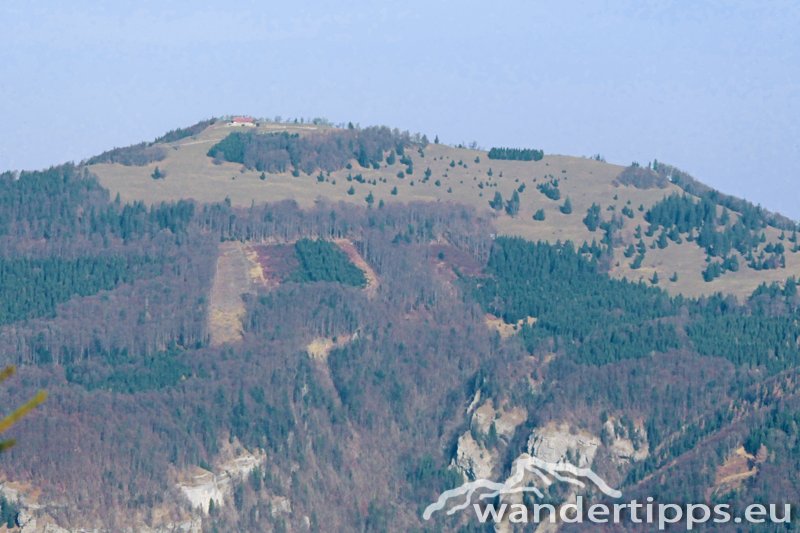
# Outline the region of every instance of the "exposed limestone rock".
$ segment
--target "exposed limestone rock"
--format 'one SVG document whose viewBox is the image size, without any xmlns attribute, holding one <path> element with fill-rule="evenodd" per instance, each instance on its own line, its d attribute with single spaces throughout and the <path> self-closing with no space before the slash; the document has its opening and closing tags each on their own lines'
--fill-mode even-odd
<svg viewBox="0 0 800 533">
<path fill-rule="evenodd" d="M 0 482 L 0 494 L 8 500 L 15 502 L 19 510 L 17 517 L 18 531 L 22 533 L 100 533 L 109 530 L 87 525 L 77 526 L 66 528 L 58 524 L 51 514 L 54 507 L 63 508 L 62 504 L 40 501 L 38 490 L 26 484 L 11 482 Z M 142 522 L 140 517 L 134 514 L 130 516 L 130 524 L 119 529 L 119 533 L 201 533 L 201 522 L 199 518 L 187 518 L 182 521 L 166 520 L 151 527 Z"/>
<path fill-rule="evenodd" d="M 528 415 L 527 411 L 519 407 L 515 407 L 508 410 L 501 411 L 494 421 L 497 434 L 501 437 L 507 440 L 511 439 L 519 426 L 524 423 Z"/>
<path fill-rule="evenodd" d="M 769 456 L 769 452 L 766 446 L 762 443 L 759 448 L 754 459 L 757 464 L 760 464 L 766 462 Z"/>
<path fill-rule="evenodd" d="M 474 427 L 483 434 L 487 434 L 489 431 L 492 423 L 494 422 L 496 413 L 493 407 L 492 401 L 488 400 L 475 410 L 471 419 L 472 428 Z"/>
<path fill-rule="evenodd" d="M 612 455 L 618 462 L 623 463 L 637 462 L 646 459 L 649 454 L 648 438 L 646 430 L 641 422 L 633 424 L 630 428 L 610 417 L 605 423 L 603 427 L 603 441 L 607 446 Z"/>
<path fill-rule="evenodd" d="M 471 402 L 467 409 L 467 414 L 470 414 L 476 407 L 479 403 L 481 398 L 481 391 L 479 388 L 475 393 Z"/>
<path fill-rule="evenodd" d="M 528 449 L 529 453 L 549 462 L 556 462 L 565 460 L 580 468 L 591 466 L 597 451 L 601 444 L 600 438 L 585 431 L 571 431 L 568 424 L 557 425 L 553 422 L 545 426 L 534 430 L 528 440 Z"/>
<path fill-rule="evenodd" d="M 459 438 L 457 448 L 456 456 L 452 465 L 469 479 L 491 478 L 493 469 L 497 460 L 496 454 L 494 454 L 485 448 L 473 438 L 470 432 L 466 432 Z"/>
<path fill-rule="evenodd" d="M 206 514 L 209 509 L 209 503 L 213 500 L 216 505 L 223 505 L 225 498 L 230 492 L 230 479 L 227 475 L 218 476 L 212 472 L 199 467 L 192 467 L 189 471 L 184 473 L 178 483 L 178 487 L 188 499 L 192 507 L 201 509 Z"/>
<path fill-rule="evenodd" d="M 476 402 L 480 400 L 480 393 L 477 392 L 466 413 L 472 412 L 471 423 L 471 431 L 465 433 L 459 438 L 456 456 L 451 464 L 469 479 L 490 478 L 499 458 L 499 452 L 493 448 L 492 435 L 497 438 L 508 440 L 512 437 L 517 427 L 525 421 L 527 414 L 525 410 L 518 407 L 507 409 L 495 410 L 492 400 L 488 400 L 475 409 Z M 476 440 L 476 436 L 480 438 L 480 442 Z"/>
<path fill-rule="evenodd" d="M 0 483 L 0 494 L 8 501 L 14 502 L 19 510 L 17 521 L 21 532 L 26 533 L 69 533 L 69 531 L 58 526 L 51 516 L 47 515 L 47 506 L 40 503 L 38 497 L 39 491 L 27 484 L 4 481 Z"/>
<path fill-rule="evenodd" d="M 18 525 L 19 525 L 24 531 L 26 527 L 31 528 L 36 528 L 36 519 L 27 508 L 20 508 L 16 520 Z"/>
<path fill-rule="evenodd" d="M 527 416 L 527 412 L 523 409 L 519 407 L 515 407 L 508 409 L 495 410 L 491 398 L 481 405 L 474 413 L 472 417 L 472 427 L 476 428 L 479 432 L 485 435 L 489 435 L 491 427 L 494 423 L 496 435 L 507 440 L 511 438 L 519 425 L 523 423 Z"/>
<path fill-rule="evenodd" d="M 70 531 L 52 523 L 46 523 L 43 528 L 34 529 L 22 528 L 23 533 L 32 533 L 36 532 L 47 533 L 72 533 Z M 80 530 L 83 531 L 99 531 L 97 530 Z"/>
<path fill-rule="evenodd" d="M 280 496 L 276 496 L 270 499 L 270 513 L 273 518 L 280 515 L 290 515 L 292 511 L 291 502 L 287 497 Z"/>
<path fill-rule="evenodd" d="M 641 422 L 625 424 L 610 418 L 603 427 L 603 439 L 585 430 L 575 430 L 564 422 L 553 422 L 533 430 L 528 440 L 528 450 L 530 454 L 544 461 L 554 463 L 565 461 L 579 468 L 592 468 L 597 452 L 603 447 L 621 464 L 643 460 L 648 455 L 648 443 L 646 431 Z M 527 415 L 522 409 L 507 409 L 500 413 L 493 408 L 491 401 L 487 401 L 474 411 L 472 418 L 472 428 L 484 434 L 493 425 L 498 436 L 511 436 Z M 464 473 L 472 472 L 471 478 L 487 477 L 483 474 L 497 466 L 493 457 L 468 433 L 459 438 L 456 465 Z M 507 485 L 511 482 L 536 486 L 543 490 L 553 483 L 553 479 L 546 480 L 526 472 L 521 480 L 514 480 L 510 477 L 505 480 Z M 524 503 L 522 492 L 512 492 L 501 496 L 501 502 L 508 504 Z M 562 503 L 574 503 L 581 489 L 569 486 Z M 541 523 L 536 529 L 537 533 L 554 532 L 559 529 L 559 523 Z M 515 531 L 514 526 L 506 521 L 495 525 L 495 530 L 502 533 Z M 519 469 L 518 461 L 529 459 L 528 454 L 522 454 L 514 462 L 511 469 L 512 477 Z"/>
<path fill-rule="evenodd" d="M 231 495 L 232 491 L 232 482 L 246 477 L 252 470 L 264 464 L 266 457 L 263 451 L 257 450 L 252 453 L 246 450 L 234 439 L 233 443 L 224 442 L 218 461 L 213 472 L 199 467 L 194 467 L 187 472 L 180 473 L 177 485 L 190 502 L 193 508 L 201 509 L 204 513 L 208 513 L 209 503 L 213 500 L 215 504 L 222 506 Z"/>
</svg>

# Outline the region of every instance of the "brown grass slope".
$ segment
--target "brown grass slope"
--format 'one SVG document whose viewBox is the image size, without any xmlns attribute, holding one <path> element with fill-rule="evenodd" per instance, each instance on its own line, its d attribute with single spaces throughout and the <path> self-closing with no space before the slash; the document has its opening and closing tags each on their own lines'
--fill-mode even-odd
<svg viewBox="0 0 800 533">
<path fill-rule="evenodd" d="M 704 282 L 701 273 L 706 264 L 704 252 L 692 242 L 672 243 L 664 250 L 649 248 L 654 238 L 643 237 L 649 249 L 641 268 L 633 271 L 621 251 L 629 244 L 637 242 L 633 235 L 637 225 L 647 228 L 640 205 L 646 209 L 668 195 L 683 192 L 674 184 L 646 189 L 620 184 L 616 179 L 624 167 L 590 159 L 548 154 L 539 162 L 489 160 L 486 152 L 437 144 L 429 144 L 421 154 L 412 148 L 406 151 L 413 162 L 414 173 L 401 179 L 397 174 L 406 168 L 398 162 L 389 167 L 384 162 L 379 170 L 363 169 L 353 160 L 353 168 L 331 172 L 322 183 L 314 176 L 293 177 L 290 173 L 270 174 L 262 181 L 258 172 L 234 163 L 215 164 L 207 154 L 209 148 L 235 130 L 220 120 L 195 136 L 164 144 L 168 154 L 164 160 L 139 167 L 110 164 L 97 164 L 89 166 L 105 187 L 125 201 L 141 200 L 148 203 L 190 198 L 202 203 L 229 200 L 235 206 L 247 207 L 253 204 L 291 199 L 303 207 L 311 206 L 320 199 L 365 205 L 365 198 L 372 192 L 375 207 L 380 203 L 421 201 L 461 203 L 490 212 L 489 202 L 498 190 L 506 200 L 524 183 L 519 213 L 513 217 L 500 210 L 493 218 L 498 234 L 521 236 L 533 240 L 572 240 L 578 243 L 602 239 L 602 231 L 589 232 L 582 220 L 592 203 L 600 204 L 605 220 L 628 205 L 635 212 L 632 219 L 626 218 L 610 274 L 635 280 L 650 280 L 657 271 L 662 286 L 671 292 L 693 296 L 722 292 L 746 297 L 762 282 L 784 281 L 790 275 L 800 275 L 800 254 L 786 253 L 786 269 L 753 271 L 740 258 L 741 270 L 730 272 L 711 282 Z M 331 130 L 326 126 L 261 123 L 258 131 L 286 131 L 302 134 Z M 551 176 L 560 179 L 561 201 L 551 201 L 538 191 L 535 186 Z M 376 185 L 346 180 L 348 174 L 362 174 L 366 181 L 378 180 Z M 567 196 L 574 209 L 570 215 L 561 214 L 559 207 Z M 156 166 L 167 175 L 165 179 L 155 180 L 150 177 Z M 767 228 L 767 242 L 777 242 L 778 230 Z M 539 209 L 545 210 L 545 221 L 534 221 L 531 216 Z M 426 181 L 422 178 L 429 167 L 432 176 Z M 676 283 L 668 280 L 675 272 L 679 275 Z M 355 194 L 347 193 L 352 186 Z"/>
</svg>

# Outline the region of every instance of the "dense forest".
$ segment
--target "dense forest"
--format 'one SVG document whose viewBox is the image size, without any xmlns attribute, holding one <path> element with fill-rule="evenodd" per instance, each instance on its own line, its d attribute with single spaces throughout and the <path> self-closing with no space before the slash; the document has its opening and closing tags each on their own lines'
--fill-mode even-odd
<svg viewBox="0 0 800 533">
<path fill-rule="evenodd" d="M 119 284 L 128 282 L 153 270 L 152 266 L 157 266 L 160 261 L 144 257 L 110 256 L 112 257 L 82 257 L 75 260 L 67 260 L 53 257 L 45 259 L 0 259 L 0 325 L 28 318 L 52 315 L 58 303 L 64 302 L 75 296 L 85 296 L 112 289 Z"/>
<path fill-rule="evenodd" d="M 542 150 L 535 149 L 505 148 L 494 147 L 489 150 L 488 155 L 488 159 L 507 160 L 530 161 L 539 161 L 545 156 Z"/>
<path fill-rule="evenodd" d="M 385 157 L 394 158 L 394 151 L 401 156 L 412 143 L 411 136 L 406 132 L 401 132 L 384 127 L 369 127 L 362 129 L 349 129 L 304 135 L 285 133 L 234 132 L 208 150 L 208 156 L 216 159 L 243 164 L 247 168 L 268 172 L 302 172 L 309 174 L 317 170 L 332 171 L 344 168 L 353 159 L 363 168 L 378 168 Z"/>
<path fill-rule="evenodd" d="M 227 445 L 265 450 L 268 460 L 243 479 L 233 479 L 230 499 L 217 504 L 203 522 L 204 531 L 320 530 L 341 531 L 478 531 L 465 514 L 423 522 L 420 509 L 464 479 L 456 468 L 459 436 L 472 433 L 497 463 L 493 473 L 501 479 L 537 429 L 553 421 L 600 436 L 611 419 L 631 435 L 641 426 L 648 457 L 624 463 L 603 447 L 592 467 L 629 495 L 651 495 L 663 501 L 703 501 L 718 468 L 737 447 L 770 450 L 754 477 L 719 497 L 742 503 L 776 492 L 796 502 L 800 494 L 787 477 L 798 465 L 800 306 L 796 278 L 760 287 L 745 301 L 722 295 L 694 299 L 670 295 L 656 285 L 615 279 L 605 274 L 616 221 L 602 221 L 599 205 L 590 207 L 583 221 L 587 228 L 605 232 L 599 243 L 535 242 L 496 236 L 487 216 L 454 204 L 412 204 L 355 207 L 322 202 L 304 211 L 291 201 L 235 209 L 227 202 L 199 206 L 187 201 L 149 206 L 112 199 L 89 172 L 68 164 L 40 172 L 0 175 L 0 352 L 4 363 L 19 364 L 19 377 L 0 390 L 0 402 L 8 406 L 34 386 L 48 389 L 50 399 L 12 432 L 20 444 L 3 455 L 3 473 L 36 487 L 42 500 L 60 503 L 47 511 L 64 526 L 121 530 L 134 514 L 152 525 L 160 513 L 177 520 L 191 511 L 176 485 L 176 472 L 213 468 Z M 293 274 L 242 295 L 241 341 L 212 344 L 208 327 L 209 299 L 221 243 L 247 244 L 280 243 L 297 256 Z M 696 202 L 672 195 L 646 212 L 651 230 L 694 238 L 712 258 L 780 253 L 756 240 L 769 217 L 741 213 L 707 196 Z M 327 160 L 312 137 L 270 137 L 265 142 L 297 148 L 297 167 L 289 156 L 286 169 L 360 159 L 362 130 L 353 129 L 338 139 L 346 149 Z M 522 421 L 507 435 L 481 435 L 468 409 L 477 397 L 501 410 L 521 409 Z M 404 151 L 409 140 L 384 131 L 363 145 L 366 165 Z M 373 294 L 363 290 L 365 275 L 333 241 L 348 238 L 379 279 Z M 325 357 L 310 357 L 308 345 L 318 339 L 331 339 Z M 0 500 L 3 520 L 10 524 L 19 512 L 15 502 Z M 517 211 L 519 198 L 500 196 L 496 208 Z M 279 496 L 291 499 L 291 513 L 274 511 Z M 498 318 L 511 335 L 487 325 L 487 315 Z M 554 195 L 559 181 L 549 180 L 543 194 Z"/>
<path fill-rule="evenodd" d="M 359 287 L 365 286 L 366 280 L 362 271 L 352 264 L 344 252 L 334 244 L 328 241 L 319 240 L 301 239 L 294 245 L 300 265 L 290 278 L 293 281 L 323 281 L 334 282 Z"/>
<path fill-rule="evenodd" d="M 683 348 L 700 354 L 726 357 L 736 364 L 781 371 L 800 362 L 800 327 L 791 319 L 800 309 L 795 280 L 791 277 L 782 289 L 771 295 L 771 301 L 780 300 L 783 308 L 778 314 L 763 303 L 755 304 L 770 290 L 765 286 L 754 293 L 750 305 L 739 305 L 718 297 L 700 300 L 687 300 L 681 297 L 672 297 L 648 284 L 614 279 L 598 273 L 596 258 L 576 250 L 570 242 L 562 245 L 536 244 L 516 238 L 499 238 L 495 242 L 487 267 L 492 276 L 488 279 L 478 278 L 475 289 L 478 301 L 490 312 L 512 324 L 530 315 L 538 318 L 535 326 L 523 326 L 522 334 L 532 351 L 543 341 L 561 344 L 578 362 L 597 365 Z M 685 334 L 677 335 L 676 324 L 683 313 Z"/>
</svg>

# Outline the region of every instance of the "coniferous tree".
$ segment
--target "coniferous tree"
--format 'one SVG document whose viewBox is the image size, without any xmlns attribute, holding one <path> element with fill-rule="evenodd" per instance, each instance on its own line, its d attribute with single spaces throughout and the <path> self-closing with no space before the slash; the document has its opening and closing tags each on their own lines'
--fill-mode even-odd
<svg viewBox="0 0 800 533">
<path fill-rule="evenodd" d="M 520 200 L 518 191 L 514 189 L 511 199 L 507 202 L 505 207 L 507 214 L 513 217 L 518 213 L 520 205 Z"/>
<path fill-rule="evenodd" d="M 502 195 L 499 191 L 496 191 L 493 200 L 490 201 L 489 204 L 494 210 L 498 211 L 502 209 L 504 204 L 503 200 Z"/>
<path fill-rule="evenodd" d="M 589 231 L 595 232 L 601 221 L 600 216 L 601 209 L 599 204 L 593 203 L 587 211 L 587 213 L 583 220 L 583 222 L 586 226 Z"/>
</svg>

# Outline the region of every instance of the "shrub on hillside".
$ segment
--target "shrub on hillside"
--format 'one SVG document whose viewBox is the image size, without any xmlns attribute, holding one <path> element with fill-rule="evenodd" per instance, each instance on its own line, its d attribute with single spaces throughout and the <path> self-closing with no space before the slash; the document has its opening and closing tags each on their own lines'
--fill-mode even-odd
<svg viewBox="0 0 800 533">
<path fill-rule="evenodd" d="M 166 151 L 162 146 L 158 146 L 143 142 L 135 145 L 121 148 L 115 148 L 93 157 L 87 160 L 85 164 L 112 163 L 121 164 L 127 166 L 143 166 L 150 163 L 163 160 L 166 156 Z"/>
</svg>

